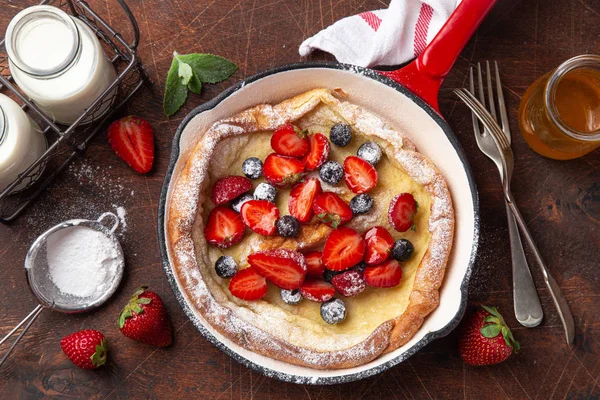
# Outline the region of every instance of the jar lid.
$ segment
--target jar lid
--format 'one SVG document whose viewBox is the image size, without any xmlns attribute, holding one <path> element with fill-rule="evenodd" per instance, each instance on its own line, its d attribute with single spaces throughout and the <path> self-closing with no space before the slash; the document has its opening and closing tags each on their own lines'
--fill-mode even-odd
<svg viewBox="0 0 600 400">
<path fill-rule="evenodd" d="M 42 78 L 47 78 L 59 74 L 69 67 L 76 59 L 80 46 L 80 33 L 74 21 L 68 14 L 56 7 L 45 5 L 40 5 L 27 8 L 18 13 L 10 22 L 6 31 L 6 37 L 5 44 L 9 59 L 16 67 L 28 74 Z"/>
</svg>

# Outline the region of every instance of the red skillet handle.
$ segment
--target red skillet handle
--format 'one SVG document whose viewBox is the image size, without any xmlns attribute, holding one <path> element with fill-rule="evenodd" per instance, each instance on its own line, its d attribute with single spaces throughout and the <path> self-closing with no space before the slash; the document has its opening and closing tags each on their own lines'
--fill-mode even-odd
<svg viewBox="0 0 600 400">
<path fill-rule="evenodd" d="M 497 0 L 463 0 L 451 15 L 435 37 L 418 58 L 405 67 L 398 70 L 381 73 L 404 86 L 419 96 L 439 113 L 438 100 L 439 89 L 444 79 L 448 74 L 460 53 L 470 38 Z"/>
</svg>

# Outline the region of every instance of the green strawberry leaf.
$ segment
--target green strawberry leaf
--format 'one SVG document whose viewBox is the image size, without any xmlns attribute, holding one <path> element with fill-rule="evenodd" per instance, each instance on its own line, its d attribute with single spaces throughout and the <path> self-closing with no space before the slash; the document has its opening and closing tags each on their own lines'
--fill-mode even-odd
<svg viewBox="0 0 600 400">
<path fill-rule="evenodd" d="M 210 54 L 203 54 L 193 53 L 195 54 L 179 55 L 175 56 L 178 60 L 190 65 L 190 66 L 196 74 L 201 82 L 214 84 L 220 82 L 230 77 L 237 69 L 237 65 L 222 57 Z"/>
<path fill-rule="evenodd" d="M 100 344 L 95 346 L 95 351 L 90 358 L 93 365 L 97 367 L 101 366 L 105 364 L 107 360 L 108 346 L 106 339 L 102 339 Z"/>
<path fill-rule="evenodd" d="M 501 329 L 500 325 L 496 324 L 489 324 L 484 326 L 479 330 L 484 337 L 489 338 L 494 338 L 500 334 L 501 330 Z"/>
<path fill-rule="evenodd" d="M 180 77 L 182 86 L 183 85 L 187 85 L 192 77 L 193 73 L 192 69 L 189 64 L 185 63 L 178 59 L 178 65 L 179 63 L 178 72 L 178 76 Z"/>
<path fill-rule="evenodd" d="M 177 112 L 186 101 L 188 93 L 188 89 L 186 85 L 182 85 L 182 81 L 179 75 L 179 64 L 178 59 L 174 58 L 166 79 L 165 90 L 163 104 L 164 113 L 168 116 L 170 116 Z"/>
<path fill-rule="evenodd" d="M 196 74 L 192 69 L 192 76 L 188 84 L 188 89 L 194 93 L 197 94 L 201 94 L 202 84 L 202 83 Z"/>
</svg>

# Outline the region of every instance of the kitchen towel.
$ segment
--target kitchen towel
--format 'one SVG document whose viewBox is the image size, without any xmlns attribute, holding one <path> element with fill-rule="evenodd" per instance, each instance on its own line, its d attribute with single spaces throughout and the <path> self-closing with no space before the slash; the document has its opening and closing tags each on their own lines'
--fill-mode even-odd
<svg viewBox="0 0 600 400">
<path fill-rule="evenodd" d="M 461 0 L 391 0 L 388 8 L 363 13 L 342 19 L 303 42 L 299 49 L 300 56 L 306 56 L 316 49 L 333 54 L 339 62 L 353 64 L 365 67 L 402 64 L 419 55 L 434 37 Z"/>
</svg>

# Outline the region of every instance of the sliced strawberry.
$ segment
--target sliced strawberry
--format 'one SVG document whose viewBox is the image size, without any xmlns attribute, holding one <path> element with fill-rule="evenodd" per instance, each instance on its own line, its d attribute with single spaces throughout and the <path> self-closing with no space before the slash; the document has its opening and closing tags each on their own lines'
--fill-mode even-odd
<svg viewBox="0 0 600 400">
<path fill-rule="evenodd" d="M 313 215 L 313 205 L 316 196 L 322 192 L 320 181 L 316 178 L 311 178 L 297 184 L 291 189 L 288 206 L 290 214 L 301 222 L 309 222 Z"/>
<path fill-rule="evenodd" d="M 280 212 L 275 204 L 267 200 L 249 200 L 242 205 L 240 212 L 242 218 L 245 225 L 256 233 L 267 236 L 275 235 L 276 229 L 276 223 L 280 216 Z"/>
<path fill-rule="evenodd" d="M 204 234 L 207 241 L 211 244 L 221 248 L 226 248 L 235 244 L 241 240 L 244 233 L 245 227 L 239 214 L 233 210 L 225 206 L 218 206 L 211 211 L 207 219 L 206 225 L 204 229 Z"/>
<path fill-rule="evenodd" d="M 292 290 L 299 288 L 304 281 L 306 274 L 306 262 L 304 256 L 298 252 L 286 249 L 277 249 L 275 250 L 270 250 L 254 253 L 248 256 L 248 262 L 256 271 L 281 289 Z"/>
<path fill-rule="evenodd" d="M 331 299 L 335 294 L 335 288 L 331 284 L 321 280 L 313 279 L 307 279 L 300 288 L 300 292 L 304 298 L 312 301 L 319 302 L 325 302 Z"/>
<path fill-rule="evenodd" d="M 252 183 L 250 179 L 242 176 L 227 176 L 217 180 L 213 186 L 211 194 L 211 200 L 216 205 L 220 205 L 228 202 L 252 189 Z"/>
<path fill-rule="evenodd" d="M 139 173 L 148 173 L 152 167 L 154 158 L 154 139 L 153 130 L 150 124 L 141 118 L 134 116 L 128 116 L 115 121 L 108 127 L 108 142 L 117 155 L 122 159 L 133 169 Z"/>
<path fill-rule="evenodd" d="M 252 267 L 249 267 L 240 271 L 233 277 L 229 283 L 229 291 L 235 296 L 243 300 L 250 301 L 260 300 L 267 292 L 267 284 L 266 279 L 255 271 Z"/>
<path fill-rule="evenodd" d="M 322 261 L 322 257 L 323 253 L 318 251 L 315 251 L 304 254 L 307 266 L 307 276 L 315 278 L 323 278 L 323 274 L 325 270 L 325 267 Z"/>
<path fill-rule="evenodd" d="M 332 192 L 325 192 L 316 196 L 313 205 L 313 211 L 319 220 L 334 228 L 334 229 L 350 220 L 352 218 L 353 214 L 352 210 L 349 205 L 342 200 L 338 195 Z"/>
<path fill-rule="evenodd" d="M 382 263 L 388 259 L 394 244 L 394 240 L 390 233 L 382 226 L 377 226 L 370 229 L 363 234 L 366 244 L 366 250 L 363 259 L 368 265 L 376 265 Z"/>
<path fill-rule="evenodd" d="M 283 156 L 273 153 L 265 159 L 263 166 L 263 175 L 268 182 L 278 187 L 282 187 L 296 183 L 301 179 L 305 169 L 304 164 L 301 160 L 291 157 Z"/>
<path fill-rule="evenodd" d="M 380 265 L 366 268 L 364 272 L 365 281 L 371 286 L 383 288 L 394 287 L 400 283 L 402 276 L 402 270 L 398 261 L 392 259 Z"/>
<path fill-rule="evenodd" d="M 327 269 L 334 271 L 343 271 L 357 264 L 362 260 L 366 247 L 365 242 L 359 233 L 350 228 L 343 227 L 332 231 L 326 241 L 324 246 L 322 259 Z"/>
<path fill-rule="evenodd" d="M 281 155 L 295 157 L 303 157 L 309 153 L 309 141 L 306 136 L 308 135 L 298 127 L 292 124 L 287 124 L 277 129 L 274 133 L 271 139 L 271 146 L 275 152 Z"/>
<path fill-rule="evenodd" d="M 309 137 L 310 147 L 310 152 L 305 156 L 303 160 L 307 170 L 310 171 L 314 170 L 320 167 L 327 159 L 329 155 L 330 149 L 330 145 L 329 141 L 326 136 L 320 133 L 315 133 Z"/>
<path fill-rule="evenodd" d="M 355 156 L 348 156 L 344 162 L 344 177 L 347 187 L 353 192 L 359 194 L 368 192 L 376 186 L 378 178 L 378 175 L 375 167 L 363 159 Z"/>
<path fill-rule="evenodd" d="M 336 275 L 332 278 L 331 282 L 337 291 L 341 294 L 346 297 L 353 297 L 363 292 L 366 287 L 366 283 L 362 272 L 354 270 L 349 270 Z"/>
<path fill-rule="evenodd" d="M 388 220 L 394 229 L 400 232 L 404 232 L 411 228 L 415 230 L 413 219 L 418 207 L 417 203 L 411 193 L 403 193 L 398 195 L 397 195 L 391 200 L 388 211 Z"/>
</svg>

